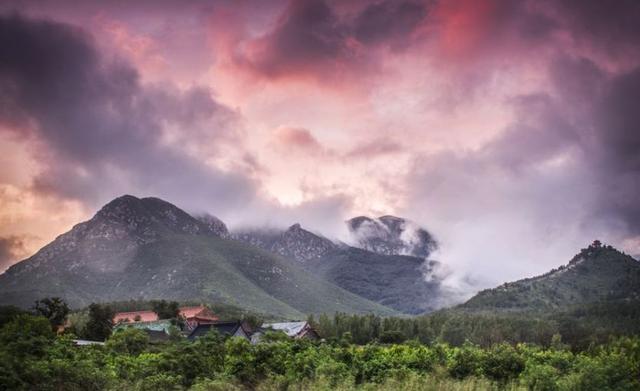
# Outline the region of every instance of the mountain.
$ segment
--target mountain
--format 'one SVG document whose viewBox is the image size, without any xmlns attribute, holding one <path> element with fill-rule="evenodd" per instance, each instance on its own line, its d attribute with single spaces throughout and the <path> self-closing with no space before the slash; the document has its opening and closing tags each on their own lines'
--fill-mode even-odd
<svg viewBox="0 0 640 391">
<path fill-rule="evenodd" d="M 355 242 L 355 246 L 369 251 L 384 255 L 405 255 L 426 258 L 437 248 L 437 243 L 430 233 L 409 220 L 393 216 L 382 216 L 378 218 L 371 218 L 364 216 L 358 216 L 347 221 L 348 227 Z"/>
<path fill-rule="evenodd" d="M 438 308 L 441 298 L 440 280 L 436 278 L 427 278 L 438 264 L 434 261 L 426 261 L 422 258 L 398 255 L 383 255 L 352 247 L 338 248 L 322 257 L 306 263 L 305 267 L 316 275 L 355 294 L 405 313 L 416 314 L 433 311 Z"/>
<path fill-rule="evenodd" d="M 233 237 L 295 261 L 318 277 L 367 299 L 405 313 L 417 314 L 432 311 L 437 308 L 441 300 L 440 281 L 436 278 L 427 278 L 438 264 L 433 261 L 427 261 L 423 258 L 393 254 L 382 254 L 333 242 L 328 239 L 303 229 L 298 223 L 284 231 L 270 230 L 257 230 L 234 233 Z"/>
<path fill-rule="evenodd" d="M 286 230 L 282 232 L 275 230 L 264 230 L 242 231 L 233 234 L 233 238 L 293 260 L 303 263 L 320 258 L 340 247 L 328 239 L 308 231 L 301 228 L 300 224 L 294 224 Z"/>
<path fill-rule="evenodd" d="M 640 299 L 640 262 L 610 246 L 603 246 L 598 240 L 582 251 L 566 265 L 539 276 L 504 284 L 496 288 L 482 291 L 457 308 L 464 310 L 499 311 L 551 310 L 565 307 L 597 302 Z"/>
<path fill-rule="evenodd" d="M 231 237 L 228 229 L 224 222 L 216 217 L 209 214 L 203 214 L 195 216 L 196 219 L 205 225 L 208 229 L 210 231 L 217 236 L 227 239 Z"/>
<path fill-rule="evenodd" d="M 44 247 L 31 257 L 9 268 L 0 278 L 0 304 L 31 305 L 34 300 L 47 296 L 60 296 L 76 307 L 83 306 L 95 301 L 116 301 L 132 299 L 156 299 L 217 301 L 240 306 L 253 311 L 291 318 L 299 318 L 308 313 L 334 312 L 375 313 L 391 316 L 395 311 L 358 296 L 313 275 L 294 262 L 239 241 L 226 239 L 219 222 L 209 219 L 196 219 L 172 204 L 156 198 L 138 198 L 131 196 L 122 196 L 107 204 L 88 221 L 79 224 Z"/>
</svg>

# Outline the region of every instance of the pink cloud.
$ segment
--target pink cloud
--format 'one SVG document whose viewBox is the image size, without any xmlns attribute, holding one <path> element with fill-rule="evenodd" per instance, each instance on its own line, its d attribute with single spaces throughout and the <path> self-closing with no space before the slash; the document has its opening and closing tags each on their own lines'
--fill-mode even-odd
<svg viewBox="0 0 640 391">
<path fill-rule="evenodd" d="M 345 154 L 345 158 L 371 158 L 398 153 L 405 151 L 405 148 L 399 144 L 393 141 L 384 139 L 379 139 L 359 145 L 349 151 Z"/>
<path fill-rule="evenodd" d="M 274 136 L 277 142 L 281 147 L 295 149 L 300 149 L 309 152 L 318 153 L 324 151 L 323 147 L 311 133 L 309 130 L 302 128 L 288 127 L 284 126 L 277 128 L 274 132 Z"/>
<path fill-rule="evenodd" d="M 151 37 L 133 32 L 127 25 L 117 20 L 107 19 L 104 15 L 100 15 L 97 19 L 99 25 L 112 42 L 116 49 L 122 53 L 135 64 L 140 72 L 145 75 L 157 74 L 166 71 L 168 66 L 168 62 L 161 53 L 158 43 Z"/>
</svg>

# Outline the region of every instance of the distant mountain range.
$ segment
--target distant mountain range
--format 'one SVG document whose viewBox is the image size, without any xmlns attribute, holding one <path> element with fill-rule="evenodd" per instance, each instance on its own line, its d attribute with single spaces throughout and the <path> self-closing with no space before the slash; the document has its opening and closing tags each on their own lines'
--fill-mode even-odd
<svg viewBox="0 0 640 391">
<path fill-rule="evenodd" d="M 296 261 L 315 276 L 360 296 L 404 313 L 417 314 L 434 310 L 441 301 L 440 280 L 432 275 L 433 269 L 437 266 L 437 262 L 427 260 L 423 257 L 400 255 L 410 252 L 415 248 L 420 248 L 425 258 L 436 244 L 427 232 L 429 250 L 426 243 L 418 243 L 421 237 L 402 244 L 401 236 L 403 231 L 402 225 L 411 223 L 393 216 L 394 226 L 390 229 L 381 228 L 361 236 L 356 236 L 356 243 L 364 248 L 353 247 L 343 243 L 336 243 L 326 238 L 303 229 L 299 224 L 294 224 L 285 231 L 271 230 L 257 230 L 232 233 L 233 238 Z M 387 220 L 391 215 L 380 219 Z"/>
<path fill-rule="evenodd" d="M 115 199 L 99 210 L 94 217 L 58 237 L 29 258 L 10 267 L 0 278 L 0 303 L 30 307 L 36 299 L 58 295 L 77 308 L 93 302 L 119 301 L 133 299 L 162 299 L 224 303 L 276 317 L 294 319 L 310 313 L 373 313 L 381 315 L 416 314 L 433 311 L 446 301 L 447 291 L 441 288 L 442 282 L 434 271 L 440 265 L 428 258 L 438 245 L 429 232 L 408 220 L 392 216 L 373 218 L 362 216 L 346 221 L 352 237 L 348 244 L 331 240 L 295 224 L 286 229 L 257 229 L 230 231 L 220 219 L 210 215 L 193 216 L 173 205 L 157 198 L 138 198 L 126 195 Z M 538 277 L 521 280 L 481 292 L 456 309 L 466 311 L 498 311 L 551 310 L 571 305 L 607 300 L 638 299 L 640 295 L 640 263 L 610 247 L 595 243 L 582 251 L 567 265 Z"/>
<path fill-rule="evenodd" d="M 95 301 L 112 301 L 132 299 L 156 299 L 218 301 L 239 306 L 254 311 L 297 319 L 308 313 L 337 312 L 371 313 L 390 315 L 405 312 L 417 313 L 432 309 L 428 304 L 432 294 L 437 296 L 437 282 L 425 282 L 422 266 L 424 259 L 382 255 L 349 247 L 304 230 L 297 224 L 284 231 L 259 231 L 230 233 L 225 224 L 214 216 L 207 215 L 194 217 L 170 203 L 159 199 L 122 196 L 107 204 L 90 220 L 79 224 L 44 247 L 33 256 L 9 268 L 0 278 L 0 303 L 30 306 L 34 300 L 47 296 L 61 296 L 73 306 L 83 306 Z M 388 294 L 381 294 L 377 285 L 386 287 Z M 361 262 L 371 256 L 372 263 Z M 377 269 L 374 264 L 387 265 Z"/>
</svg>

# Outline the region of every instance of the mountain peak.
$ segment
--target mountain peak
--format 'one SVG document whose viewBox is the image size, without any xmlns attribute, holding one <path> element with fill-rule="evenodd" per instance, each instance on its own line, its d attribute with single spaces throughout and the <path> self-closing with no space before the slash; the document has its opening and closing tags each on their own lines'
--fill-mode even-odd
<svg viewBox="0 0 640 391">
<path fill-rule="evenodd" d="M 85 242 L 97 246 L 104 246 L 105 242 L 117 241 L 124 243 L 128 243 L 127 246 L 135 246 L 156 241 L 160 237 L 168 233 L 176 233 L 194 235 L 209 235 L 223 237 L 227 234 L 226 227 L 221 221 L 213 222 L 215 218 L 211 216 L 209 221 L 201 222 L 173 204 L 156 197 L 139 198 L 131 195 L 124 195 L 114 199 L 106 204 L 88 221 L 78 224 L 70 231 L 62 235 L 52 244 L 58 255 L 60 248 L 73 249 L 76 243 Z"/>
<path fill-rule="evenodd" d="M 357 247 L 381 254 L 386 255 L 409 255 L 424 258 L 428 257 L 431 252 L 437 248 L 437 244 L 429 232 L 410 220 L 395 216 L 389 215 L 385 215 L 377 218 L 372 218 L 365 216 L 359 216 L 351 219 L 346 222 Z"/>
<path fill-rule="evenodd" d="M 229 238 L 230 234 L 227 227 L 225 223 L 217 217 L 207 213 L 199 215 L 195 218 L 202 223 L 213 233 L 222 238 Z"/>
<path fill-rule="evenodd" d="M 259 230 L 235 232 L 231 235 L 237 240 L 242 241 L 291 259 L 304 263 L 311 260 L 320 258 L 339 247 L 330 240 L 326 238 L 306 230 L 298 223 L 292 225 L 284 231 L 278 230 Z"/>
<path fill-rule="evenodd" d="M 271 250 L 279 254 L 296 260 L 300 262 L 306 262 L 310 260 L 319 258 L 338 247 L 332 241 L 302 228 L 300 224 L 296 223 L 289 227 L 273 244 Z"/>
<path fill-rule="evenodd" d="M 107 216 L 119 213 L 126 211 L 130 211 L 135 208 L 141 205 L 141 199 L 137 197 L 127 194 L 116 198 L 112 200 L 103 206 L 95 215 Z"/>
<path fill-rule="evenodd" d="M 103 224 L 115 224 L 126 231 L 135 235 L 153 236 L 154 232 L 165 230 L 195 234 L 200 233 L 207 233 L 207 227 L 176 206 L 159 198 L 151 197 L 139 198 L 128 194 L 115 199 L 103 206 L 89 222 L 92 226 Z"/>
<path fill-rule="evenodd" d="M 121 196 L 117 197 L 107 204 L 108 205 L 112 203 L 118 203 L 135 202 L 139 202 L 140 200 L 141 199 L 133 195 L 128 194 L 124 194 Z"/>
</svg>

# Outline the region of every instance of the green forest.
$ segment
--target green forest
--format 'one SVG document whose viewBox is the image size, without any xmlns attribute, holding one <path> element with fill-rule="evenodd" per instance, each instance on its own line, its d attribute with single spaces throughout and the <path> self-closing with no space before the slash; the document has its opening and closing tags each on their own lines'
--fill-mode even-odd
<svg viewBox="0 0 640 391">
<path fill-rule="evenodd" d="M 160 343 L 149 341 L 147 334 L 134 328 L 112 331 L 110 320 L 115 308 L 141 307 L 146 303 L 95 304 L 84 311 L 69 314 L 65 304 L 47 299 L 40 301 L 29 314 L 14 307 L 2 307 L 0 314 L 0 389 L 9 390 L 546 390 L 640 390 L 640 339 L 638 331 L 638 303 L 628 302 L 588 306 L 551 314 L 472 314 L 451 310 L 413 318 L 386 318 L 340 314 L 309 319 L 324 339 L 317 341 L 290 339 L 283 334 L 269 333 L 257 345 L 240 338 L 226 338 L 214 332 L 190 342 L 178 332 L 172 334 L 170 340 Z M 104 345 L 75 346 L 73 338 L 107 338 Z M 55 333 L 65 316 L 76 324 L 61 333 Z M 252 323 L 260 323 L 259 315 L 243 313 L 243 317 Z M 230 307 L 218 307 L 219 311 L 240 314 Z"/>
</svg>

